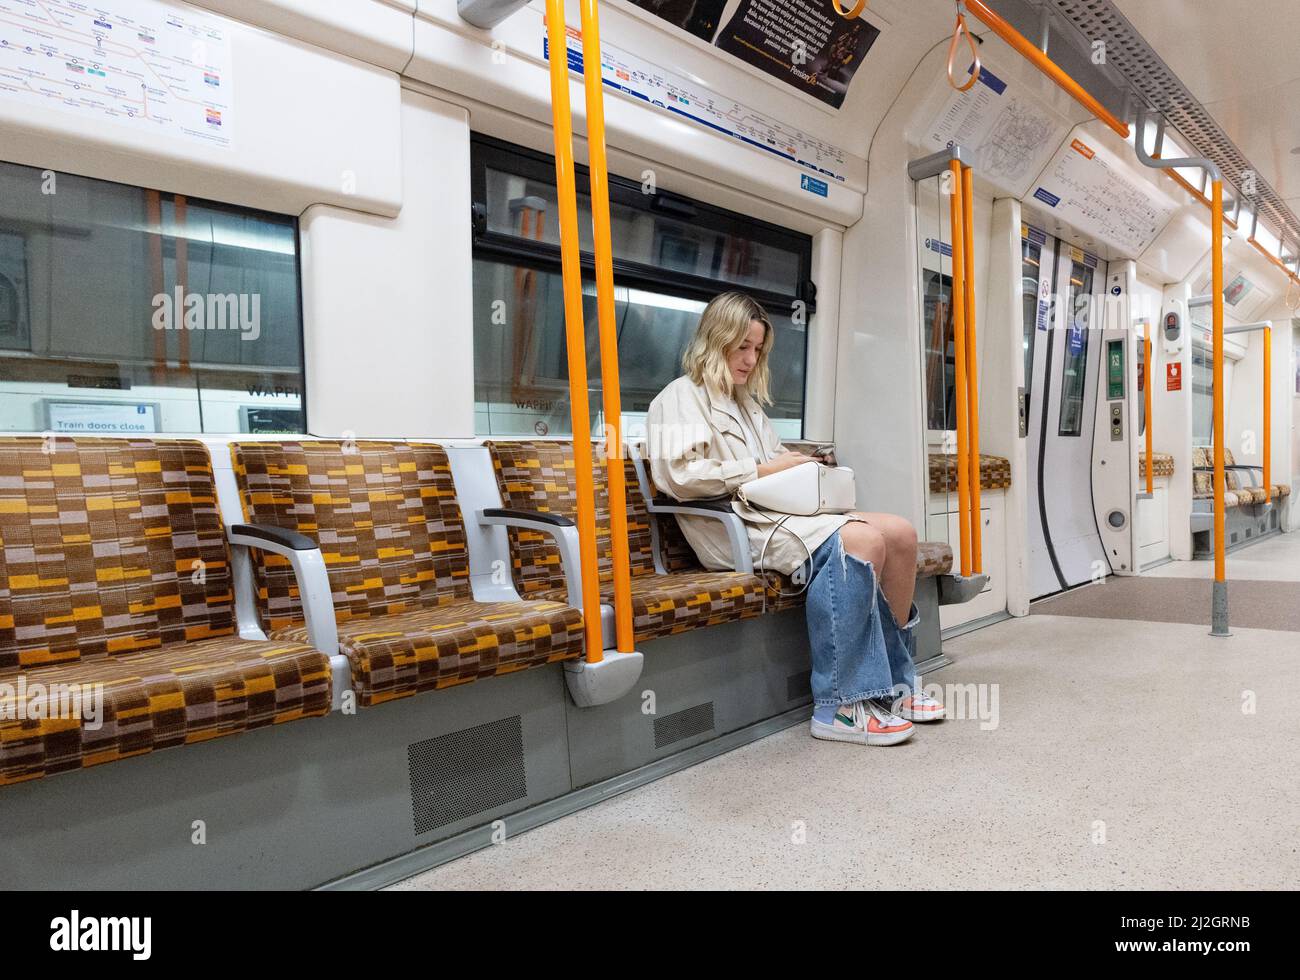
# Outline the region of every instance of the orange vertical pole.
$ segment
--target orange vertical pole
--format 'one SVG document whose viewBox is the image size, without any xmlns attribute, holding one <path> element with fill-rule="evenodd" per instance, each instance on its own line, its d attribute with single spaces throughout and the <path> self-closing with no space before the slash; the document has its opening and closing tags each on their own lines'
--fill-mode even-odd
<svg viewBox="0 0 1300 980">
<path fill-rule="evenodd" d="M 981 468 L 979 450 L 979 408 L 975 289 L 973 214 L 973 168 L 962 165 L 964 281 L 965 317 L 967 330 L 966 353 L 967 360 L 969 481 L 971 504 L 970 528 L 973 571 L 977 574 L 982 572 Z"/>
<path fill-rule="evenodd" d="M 1150 336 L 1150 322 L 1144 324 L 1144 388 L 1146 468 L 1146 491 L 1148 495 L 1154 495 L 1153 454 L 1152 379 L 1153 374 L 1151 361 L 1152 351 Z"/>
<path fill-rule="evenodd" d="M 1266 501 L 1271 501 L 1272 492 L 1271 475 L 1271 335 L 1271 328 L 1265 328 L 1263 337 L 1263 481 L 1266 491 Z"/>
<path fill-rule="evenodd" d="M 633 638 L 624 454 L 621 425 L 621 398 L 612 259 L 612 241 L 597 0 L 581 0 L 581 18 L 591 199 L 592 205 L 605 434 L 605 448 L 610 514 L 616 637 L 617 651 L 625 653 L 633 652 Z"/>
<path fill-rule="evenodd" d="M 950 236 L 952 240 L 952 285 L 953 331 L 955 343 L 955 397 L 958 459 L 957 464 L 959 512 L 960 569 L 963 577 L 969 576 L 972 570 L 970 525 L 967 367 L 965 317 L 965 260 L 961 162 L 953 159 L 948 172 L 951 182 L 950 193 Z"/>
<path fill-rule="evenodd" d="M 1212 279 L 1213 369 L 1214 485 L 1215 583 L 1226 582 L 1225 537 L 1225 434 L 1223 387 L 1224 314 L 1223 299 L 1223 232 L 1222 181 L 1217 179 L 1212 182 Z"/>
<path fill-rule="evenodd" d="M 576 513 L 580 544 L 583 612 L 587 662 L 595 663 L 603 660 L 603 648 L 598 573 L 596 560 L 593 467 L 590 427 L 575 173 L 564 0 L 547 0 L 546 22 L 549 47 L 549 61 L 563 277 L 568 371 L 577 491 Z"/>
</svg>

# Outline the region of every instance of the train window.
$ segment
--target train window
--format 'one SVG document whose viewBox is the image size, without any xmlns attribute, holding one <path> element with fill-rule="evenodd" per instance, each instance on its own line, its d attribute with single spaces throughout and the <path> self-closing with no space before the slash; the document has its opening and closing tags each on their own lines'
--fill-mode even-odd
<svg viewBox="0 0 1300 980">
<path fill-rule="evenodd" d="M 1062 389 L 1058 434 L 1062 436 L 1079 437 L 1082 430 L 1086 374 L 1091 324 L 1093 269 L 1076 260 L 1070 273 L 1069 300 L 1069 321 L 1065 334 L 1066 349 L 1062 369 Z"/>
<path fill-rule="evenodd" d="M 923 270 L 923 310 L 926 341 L 924 353 L 927 414 L 927 428 L 934 430 L 956 430 L 955 374 L 955 339 L 953 334 L 952 287 L 951 277 L 932 270 Z"/>
<path fill-rule="evenodd" d="M 1033 348 L 1037 331 L 1042 252 L 1041 246 L 1027 238 L 1022 238 L 1022 280 L 1024 376 L 1024 411 L 1028 419 L 1032 395 L 1033 363 Z"/>
<path fill-rule="evenodd" d="M 303 363 L 296 219 L 146 189 L 0 162 L 0 400 L 0 430 L 113 435 L 159 432 L 303 432 Z"/>
<path fill-rule="evenodd" d="M 1137 396 L 1138 427 L 1137 436 L 1144 436 L 1146 431 L 1146 410 L 1145 387 L 1146 382 L 1145 373 L 1146 356 L 1144 343 L 1139 342 L 1136 346 Z"/>
<path fill-rule="evenodd" d="M 1192 344 L 1192 391 L 1193 447 L 1209 447 L 1213 445 L 1213 394 L 1214 386 L 1212 348 L 1196 338 Z M 1210 308 L 1205 306 L 1191 308 L 1189 318 L 1189 333 L 1198 338 L 1208 335 L 1212 327 Z M 1225 402 L 1231 390 L 1230 382 L 1233 363 L 1229 357 L 1225 356 L 1224 364 L 1225 390 Z"/>
<path fill-rule="evenodd" d="M 1192 351 L 1192 400 L 1193 422 L 1193 447 L 1210 447 L 1213 443 L 1213 368 L 1211 351 L 1195 342 Z"/>
<path fill-rule="evenodd" d="M 743 289 L 766 307 L 775 328 L 775 346 L 770 360 L 772 405 L 767 411 L 782 438 L 802 437 L 807 317 L 813 312 L 810 237 L 612 175 L 610 183 L 622 403 L 625 414 L 643 413 L 657 393 L 680 374 L 680 356 L 709 298 L 728 289 Z M 473 269 L 476 430 L 480 435 L 563 435 L 570 429 L 559 235 L 553 161 L 549 156 L 476 134 L 472 144 L 472 182 L 475 212 L 474 265 Z M 584 275 L 584 309 L 593 431 L 597 431 L 601 401 L 589 196 L 579 193 L 579 223 Z M 586 169 L 577 169 L 580 192 L 587 182 Z"/>
</svg>

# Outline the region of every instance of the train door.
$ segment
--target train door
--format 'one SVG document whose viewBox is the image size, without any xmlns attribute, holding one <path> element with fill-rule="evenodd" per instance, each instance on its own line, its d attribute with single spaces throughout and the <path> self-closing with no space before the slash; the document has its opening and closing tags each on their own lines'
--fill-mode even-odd
<svg viewBox="0 0 1300 980">
<path fill-rule="evenodd" d="M 1092 462 L 1098 376 L 1102 353 L 1100 313 L 1102 305 L 1097 294 L 1104 286 L 1104 271 L 1094 256 L 1026 226 L 1022 239 L 1022 287 L 1024 298 L 1025 411 L 1029 484 L 1028 513 L 1029 574 L 1030 598 L 1036 598 L 1089 582 L 1098 566 L 1110 571 L 1096 524 L 1092 495 Z"/>
</svg>

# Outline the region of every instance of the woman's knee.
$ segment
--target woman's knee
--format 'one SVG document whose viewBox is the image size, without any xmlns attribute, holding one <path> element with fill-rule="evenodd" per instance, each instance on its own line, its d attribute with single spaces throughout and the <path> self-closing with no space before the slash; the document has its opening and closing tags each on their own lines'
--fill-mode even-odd
<svg viewBox="0 0 1300 980">
<path fill-rule="evenodd" d="M 881 531 L 861 521 L 850 521 L 842 526 L 839 531 L 844 549 L 850 554 L 863 561 L 871 562 L 879 571 L 885 562 L 888 550 L 887 540 Z"/>
<path fill-rule="evenodd" d="M 899 515 L 881 515 L 872 522 L 877 528 L 884 539 L 887 550 L 890 554 L 908 555 L 915 556 L 918 543 L 918 535 L 912 523 Z"/>
</svg>

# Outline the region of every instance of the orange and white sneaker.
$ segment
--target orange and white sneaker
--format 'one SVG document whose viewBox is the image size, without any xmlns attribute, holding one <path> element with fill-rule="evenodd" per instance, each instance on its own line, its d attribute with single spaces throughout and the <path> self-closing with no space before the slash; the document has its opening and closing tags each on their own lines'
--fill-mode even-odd
<svg viewBox="0 0 1300 980">
<path fill-rule="evenodd" d="M 920 723 L 939 721 L 945 717 L 945 710 L 943 704 L 936 699 L 922 692 L 917 691 L 904 697 L 893 705 L 893 711 L 901 718 Z"/>
<path fill-rule="evenodd" d="M 810 723 L 811 734 L 818 739 L 852 742 L 868 745 L 893 745 L 909 739 L 915 730 L 911 722 L 894 714 L 876 702 L 870 701 L 861 701 L 839 706 L 830 724 L 822 723 L 814 717 Z"/>
</svg>

